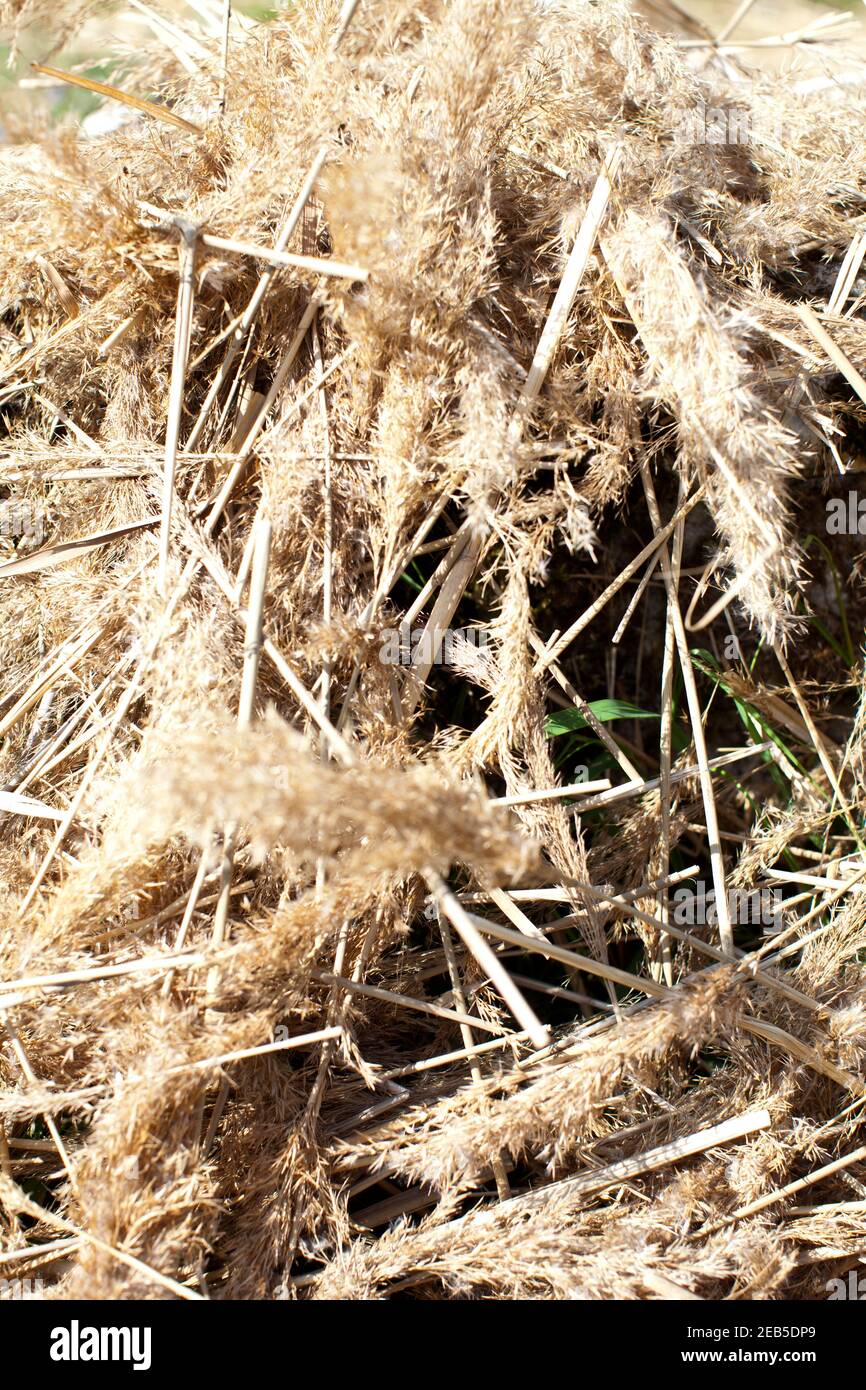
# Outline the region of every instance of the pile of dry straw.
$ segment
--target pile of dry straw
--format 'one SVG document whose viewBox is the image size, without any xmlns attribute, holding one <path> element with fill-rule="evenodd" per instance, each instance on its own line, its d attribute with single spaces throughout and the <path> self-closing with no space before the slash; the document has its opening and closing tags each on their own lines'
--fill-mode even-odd
<svg viewBox="0 0 866 1390">
<path fill-rule="evenodd" d="M 193 1 L 147 13 L 151 41 L 110 78 L 139 107 L 108 100 L 123 119 L 102 135 L 50 124 L 39 142 L 12 130 L 0 164 L 2 621 L 0 995 L 0 1278 L 41 1277 L 50 1297 L 425 1298 L 826 1298 L 827 1282 L 854 1267 L 866 1232 L 864 908 L 864 724 L 857 711 L 859 570 L 821 524 L 826 485 L 847 496 L 864 428 L 866 163 L 861 73 L 820 43 L 819 76 L 755 77 L 734 47 L 715 50 L 698 24 L 667 38 L 613 0 L 300 0 L 266 25 Z M 579 776 L 549 718 L 577 722 L 606 780 L 562 794 Z M 770 925 L 741 922 L 735 889 L 786 895 Z M 674 908 L 674 888 L 700 880 L 705 895 L 685 927 Z M 609 723 L 603 698 L 636 700 L 654 720 Z M 6 6 L 23 22 L 41 17 L 31 0 Z"/>
</svg>

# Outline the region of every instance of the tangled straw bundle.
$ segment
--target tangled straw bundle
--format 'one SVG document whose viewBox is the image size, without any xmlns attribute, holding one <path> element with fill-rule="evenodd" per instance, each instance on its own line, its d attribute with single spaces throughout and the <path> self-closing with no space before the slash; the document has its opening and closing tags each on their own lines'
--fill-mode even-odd
<svg viewBox="0 0 866 1390">
<path fill-rule="evenodd" d="M 40 1274 L 51 1298 L 358 1297 L 817 1298 L 856 1261 L 864 1236 L 866 769 L 855 634 L 864 606 L 856 540 L 822 527 L 825 488 L 849 496 L 863 454 L 866 192 L 862 85 L 823 49 L 824 76 L 758 76 L 702 34 L 666 38 L 614 0 L 299 0 L 265 25 L 199 0 L 149 15 L 154 47 L 131 55 L 107 86 L 123 119 L 92 137 L 61 125 L 3 151 L 0 175 L 4 517 L 2 584 L 0 1008 L 0 1274 Z M 741 901 L 768 890 L 785 897 L 769 924 L 742 920 Z M 736 109 L 748 138 L 710 138 L 705 114 Z M 705 885 L 685 926 L 676 907 L 696 877 Z"/>
</svg>

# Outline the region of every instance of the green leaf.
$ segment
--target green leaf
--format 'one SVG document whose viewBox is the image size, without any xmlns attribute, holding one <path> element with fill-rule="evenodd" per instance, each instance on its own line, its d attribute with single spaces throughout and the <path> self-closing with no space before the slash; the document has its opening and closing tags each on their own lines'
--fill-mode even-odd
<svg viewBox="0 0 866 1390">
<path fill-rule="evenodd" d="M 604 723 L 619 719 L 641 718 L 646 719 L 658 719 L 660 715 L 642 709 L 623 701 L 605 699 L 587 703 L 598 721 Z M 587 721 L 578 708 L 559 711 L 548 718 L 545 725 L 545 730 L 548 737 L 556 737 L 588 726 Z"/>
</svg>

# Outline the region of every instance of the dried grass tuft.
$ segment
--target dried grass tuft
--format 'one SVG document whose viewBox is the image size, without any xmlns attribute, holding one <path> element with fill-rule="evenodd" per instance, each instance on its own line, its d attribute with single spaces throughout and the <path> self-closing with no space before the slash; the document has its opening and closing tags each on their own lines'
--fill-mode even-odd
<svg viewBox="0 0 866 1390">
<path fill-rule="evenodd" d="M 865 1089 L 864 745 L 858 624 L 866 614 L 857 540 L 822 525 L 827 487 L 847 498 L 863 468 L 864 138 L 862 87 L 748 74 L 748 53 L 687 48 L 618 4 L 515 0 L 301 0 L 265 26 L 235 17 L 225 45 L 217 6 L 201 0 L 120 58 L 116 126 L 95 135 L 66 122 L 0 152 L 0 400 L 4 438 L 0 469 L 0 816 L 0 1263 L 43 1272 L 50 1297 L 275 1297 L 816 1298 L 857 1260 L 865 1236 L 861 1115 Z M 51 56 L 96 6 L 4 5 L 15 32 L 50 25 L 43 75 L 63 83 Z M 706 911 L 706 886 L 785 898 L 771 922 Z M 735 104 L 747 141 L 694 139 L 695 120 Z M 680 889 L 698 878 L 698 917 L 682 922 Z"/>
</svg>

